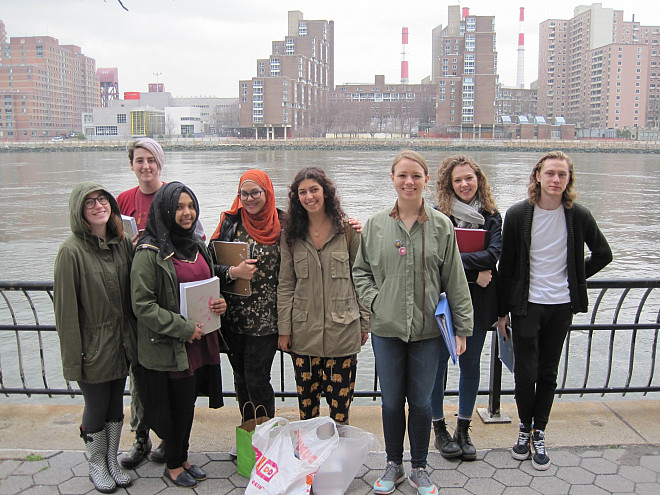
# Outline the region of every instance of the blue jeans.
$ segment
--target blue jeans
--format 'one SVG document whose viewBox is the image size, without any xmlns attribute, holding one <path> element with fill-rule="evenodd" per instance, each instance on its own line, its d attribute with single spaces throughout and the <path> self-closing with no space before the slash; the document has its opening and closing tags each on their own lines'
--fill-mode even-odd
<svg viewBox="0 0 660 495">
<path fill-rule="evenodd" d="M 372 334 L 371 339 L 382 396 L 382 417 L 387 460 L 402 464 L 406 426 L 405 405 L 408 401 L 408 419 L 407 424 L 411 455 L 412 468 L 426 467 L 431 425 L 431 394 L 438 364 L 438 355 L 445 346 L 442 336 L 415 342 L 405 342 L 398 338 L 382 337 Z"/>
<path fill-rule="evenodd" d="M 480 365 L 481 355 L 487 331 L 474 329 L 473 335 L 466 338 L 466 351 L 457 359 L 460 368 L 459 389 L 459 405 L 458 416 L 462 419 L 471 419 L 475 405 L 480 382 Z M 449 357 L 449 353 L 444 342 L 439 357 L 439 363 L 432 395 L 432 418 L 443 418 L 444 414 L 443 401 L 444 403 L 445 380 Z"/>
</svg>

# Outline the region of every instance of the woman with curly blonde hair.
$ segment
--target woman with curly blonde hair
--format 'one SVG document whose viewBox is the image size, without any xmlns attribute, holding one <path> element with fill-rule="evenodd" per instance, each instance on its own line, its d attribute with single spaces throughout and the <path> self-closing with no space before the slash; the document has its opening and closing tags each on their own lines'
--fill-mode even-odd
<svg viewBox="0 0 660 495">
<path fill-rule="evenodd" d="M 455 227 L 487 230 L 483 249 L 469 253 L 461 253 L 461 259 L 470 290 L 474 316 L 474 324 L 472 336 L 467 337 L 465 352 L 459 358 L 460 373 L 459 386 L 459 408 L 457 424 L 453 438 L 447 431 L 443 407 L 448 356 L 447 352 L 441 356 L 432 397 L 432 422 L 435 435 L 435 446 L 445 458 L 459 457 L 464 460 L 476 460 L 476 451 L 468 433 L 479 387 L 480 373 L 480 359 L 487 331 L 497 319 L 496 281 L 497 277 L 496 265 L 500 257 L 502 220 L 495 203 L 488 181 L 481 168 L 471 157 L 464 155 L 455 155 L 444 160 L 438 172 L 436 181 L 437 209 L 449 217 Z"/>
</svg>

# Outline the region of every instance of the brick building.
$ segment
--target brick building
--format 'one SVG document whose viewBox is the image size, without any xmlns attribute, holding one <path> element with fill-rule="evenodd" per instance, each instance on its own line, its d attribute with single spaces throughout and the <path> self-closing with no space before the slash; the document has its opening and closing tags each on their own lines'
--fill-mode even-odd
<svg viewBox="0 0 660 495">
<path fill-rule="evenodd" d="M 48 36 L 12 37 L 7 41 L 4 25 L 0 20 L 0 98 L 2 102 L 0 120 L 0 141 L 26 141 L 41 140 L 80 131 L 82 114 L 100 106 L 100 87 L 95 68 L 95 60 L 83 54 L 80 47 L 73 45 L 60 45 L 57 39 Z"/>
<path fill-rule="evenodd" d="M 432 82 L 438 85 L 436 120 L 437 125 L 445 124 L 449 127 L 481 125 L 492 126 L 496 122 L 495 103 L 498 82 L 495 22 L 494 16 L 477 16 L 469 14 L 469 9 L 454 5 L 448 7 L 448 23 L 446 27 L 438 26 L 432 31 Z"/>
<path fill-rule="evenodd" d="M 242 137 L 279 138 L 321 134 L 327 108 L 328 93 L 334 86 L 334 22 L 323 20 L 305 20 L 301 11 L 288 11 L 288 30 L 284 40 L 273 41 L 270 57 L 257 60 L 256 76 L 249 80 L 239 80 L 239 120 Z"/>
<path fill-rule="evenodd" d="M 622 129 L 628 127 L 657 126 L 660 115 L 660 84 L 658 43 L 660 39 L 660 28 L 640 25 L 637 21 L 623 21 L 623 11 L 603 7 L 599 2 L 588 6 L 580 6 L 575 8 L 573 17 L 569 20 L 549 19 L 540 24 L 539 43 L 538 113 L 550 117 L 564 117 L 567 122 L 590 128 Z"/>
</svg>

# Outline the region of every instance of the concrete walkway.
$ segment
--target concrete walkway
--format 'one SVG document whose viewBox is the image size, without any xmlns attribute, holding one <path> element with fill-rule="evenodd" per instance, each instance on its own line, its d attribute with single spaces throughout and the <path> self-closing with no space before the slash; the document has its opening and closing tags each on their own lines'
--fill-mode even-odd
<svg viewBox="0 0 660 495">
<path fill-rule="evenodd" d="M 508 449 L 517 436 L 517 423 L 484 425 L 476 415 L 473 423 L 472 438 L 479 450 L 477 460 L 472 462 L 447 461 L 432 449 L 429 455 L 428 469 L 441 494 L 519 495 L 536 493 L 551 494 L 598 494 L 619 493 L 660 494 L 660 423 L 657 419 L 660 400 L 619 400 L 603 402 L 556 402 L 547 433 L 547 447 L 553 466 L 546 472 L 533 470 L 530 461 L 513 461 Z M 75 433 L 82 408 L 78 406 L 5 405 L 0 405 L 0 494 L 73 494 L 96 493 L 88 477 L 88 470 L 82 442 Z M 233 432 L 239 416 L 234 407 L 227 407 L 217 411 L 198 408 L 192 437 L 190 461 L 204 467 L 210 477 L 192 490 L 176 488 L 162 477 L 163 465 L 146 461 L 134 471 L 134 485 L 116 492 L 142 495 L 187 493 L 208 494 L 238 494 L 243 492 L 248 480 L 237 474 L 235 463 L 227 453 L 233 443 Z M 372 451 L 348 490 L 349 494 L 367 494 L 385 464 L 385 453 Z M 352 409 L 351 423 L 374 433 L 382 439 L 379 407 L 360 406 Z M 278 415 L 296 420 L 296 409 L 278 407 Z M 400 484 L 396 493 L 414 494 L 415 490 L 407 482 Z M 130 449 L 131 435 L 125 430 L 122 440 L 121 450 Z M 515 418 L 515 405 L 503 405 L 503 413 Z M 409 471 L 409 454 L 405 453 L 404 464 Z"/>
</svg>

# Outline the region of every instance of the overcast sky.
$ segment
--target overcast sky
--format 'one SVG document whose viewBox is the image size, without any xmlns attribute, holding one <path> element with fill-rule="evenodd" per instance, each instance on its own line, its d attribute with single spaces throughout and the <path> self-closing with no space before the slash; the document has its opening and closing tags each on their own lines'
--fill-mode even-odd
<svg viewBox="0 0 660 495">
<path fill-rule="evenodd" d="M 8 37 L 48 35 L 58 39 L 60 43 L 81 46 L 84 54 L 95 59 L 98 67 L 119 67 L 119 93 L 127 91 L 147 91 L 147 84 L 158 79 L 173 96 L 204 96 L 237 97 L 239 80 L 256 76 L 256 59 L 269 57 L 272 40 L 284 40 L 287 28 L 287 10 L 301 10 L 307 20 L 326 19 L 335 22 L 335 83 L 372 82 L 375 74 L 384 74 L 387 83 L 400 81 L 401 27 L 409 27 L 408 61 L 410 82 L 416 83 L 431 73 L 431 32 L 434 27 L 447 24 L 447 4 L 458 4 L 426 0 L 334 0 L 326 2 L 317 0 L 122 0 L 129 11 L 124 11 L 116 0 L 1 0 L 0 19 L 4 21 Z M 469 8 L 472 15 L 496 15 L 497 46 L 500 81 L 509 87 L 516 83 L 518 23 L 519 6 L 525 7 L 525 87 L 537 79 L 538 27 L 540 22 L 548 18 L 569 19 L 577 5 L 592 3 L 563 0 L 546 2 L 515 0 L 473 0 L 460 5 Z M 624 10 L 624 21 L 631 21 L 633 16 L 644 25 L 660 25 L 660 3 L 649 0 L 632 3 L 603 1 L 604 7 Z"/>
</svg>

